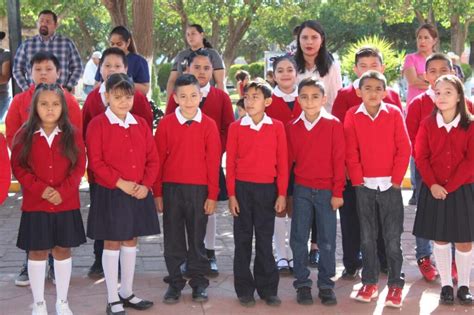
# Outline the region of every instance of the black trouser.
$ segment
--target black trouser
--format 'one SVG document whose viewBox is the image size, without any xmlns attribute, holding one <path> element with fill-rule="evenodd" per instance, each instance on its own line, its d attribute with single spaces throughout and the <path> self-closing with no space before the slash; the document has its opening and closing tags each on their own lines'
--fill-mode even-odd
<svg viewBox="0 0 474 315">
<path fill-rule="evenodd" d="M 177 290 L 182 290 L 186 284 L 186 280 L 183 278 L 180 267 L 183 262 L 187 260 L 187 272 L 191 279 L 189 283 L 192 288 L 202 287 L 205 288 L 209 286 L 209 281 L 205 276 L 209 271 L 209 263 L 206 253 L 204 242 L 208 217 L 204 212 L 204 204 L 208 196 L 207 186 L 203 185 L 195 185 L 163 183 L 163 207 L 164 255 L 165 261 L 169 275 L 165 277 L 164 281 Z"/>
<path fill-rule="evenodd" d="M 277 195 L 275 184 L 261 184 L 246 182 L 236 181 L 236 197 L 239 204 L 240 212 L 238 216 L 234 218 L 234 241 L 235 245 L 234 262 L 234 285 L 237 296 L 241 297 L 246 296 L 253 296 L 256 288 L 258 295 L 263 298 L 277 295 L 278 290 L 279 276 L 273 255 L 272 240 L 274 231 L 275 215 L 274 207 Z M 250 269 L 250 265 L 252 256 L 252 243 L 254 229 L 255 235 L 256 253 L 254 263 L 253 276 Z"/>
<path fill-rule="evenodd" d="M 219 190 L 218 201 L 223 201 L 228 200 L 228 194 L 226 184 L 226 180 L 224 172 L 222 166 L 220 167 L 219 176 Z"/>
<path fill-rule="evenodd" d="M 343 264 L 346 270 L 351 271 L 351 272 L 362 267 L 362 259 L 360 249 L 360 229 L 359 218 L 357 212 L 356 195 L 355 190 L 350 181 L 347 181 L 343 194 L 344 204 L 339 210 L 342 237 L 343 259 Z M 386 267 L 387 263 L 385 251 L 385 245 L 383 239 L 380 220 L 380 216 L 377 212 L 379 225 L 379 232 L 377 240 L 377 250 L 380 266 Z"/>
<path fill-rule="evenodd" d="M 95 240 L 94 243 L 94 250 L 95 260 L 101 261 L 104 248 L 104 241 L 102 240 Z M 95 191 L 97 183 L 89 183 L 89 187 L 90 203 L 92 206 Z"/>
</svg>

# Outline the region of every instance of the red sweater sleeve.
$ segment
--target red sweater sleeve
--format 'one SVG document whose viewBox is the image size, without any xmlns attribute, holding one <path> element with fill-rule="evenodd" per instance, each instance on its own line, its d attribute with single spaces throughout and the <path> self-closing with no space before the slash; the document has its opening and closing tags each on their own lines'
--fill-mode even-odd
<svg viewBox="0 0 474 315">
<path fill-rule="evenodd" d="M 158 175 L 160 166 L 160 162 L 155 142 L 152 133 L 149 129 L 145 128 L 146 130 L 146 160 L 144 178 L 143 176 L 142 184 L 149 188 L 152 188 L 155 182 Z"/>
<path fill-rule="evenodd" d="M 168 114 L 174 113 L 174 112 L 178 105 L 177 104 L 174 99 L 173 95 L 171 95 L 168 100 L 165 112 L 165 115 L 170 115 Z"/>
<path fill-rule="evenodd" d="M 87 97 L 83 105 L 82 110 L 83 130 L 82 135 L 85 142 L 85 140 L 88 126 L 93 117 L 91 111 L 92 93 L 90 93 Z"/>
<path fill-rule="evenodd" d="M 445 186 L 445 188 L 449 193 L 455 191 L 461 186 L 465 184 L 473 176 L 474 170 L 474 126 L 472 122 L 469 128 L 467 140 L 468 140 L 466 153 L 462 161 L 457 167 L 453 174 L 453 175 Z"/>
<path fill-rule="evenodd" d="M 69 113 L 68 114 L 71 124 L 75 127 L 76 127 L 78 133 L 82 135 L 83 129 L 83 122 L 81 110 L 79 105 L 75 97 L 69 93 L 65 92 L 67 104 L 68 104 L 68 109 Z"/>
<path fill-rule="evenodd" d="M 222 112 L 221 129 L 223 130 L 220 130 L 221 139 L 222 153 L 225 151 L 228 133 L 228 130 L 231 123 L 235 121 L 234 116 L 232 104 L 230 97 L 224 92 L 223 91 L 224 105 Z"/>
<path fill-rule="evenodd" d="M 9 148 L 11 149 L 13 144 L 13 140 L 16 132 L 21 128 L 22 122 L 20 112 L 22 96 L 23 93 L 14 97 L 11 103 L 6 116 L 5 120 L 6 136 L 6 140 Z"/>
<path fill-rule="evenodd" d="M 290 172 L 292 168 L 295 161 L 295 155 L 292 143 L 292 128 L 294 128 L 293 125 L 294 120 L 291 120 L 286 126 L 287 145 L 288 151 L 288 168 L 289 172 Z"/>
<path fill-rule="evenodd" d="M 277 134 L 277 180 L 278 196 L 286 196 L 287 192 L 289 176 L 288 163 L 288 152 L 287 141 L 284 127 L 282 123 L 273 121 L 276 126 Z"/>
<path fill-rule="evenodd" d="M 167 142 L 168 138 L 167 135 L 168 121 L 164 118 L 158 125 L 154 138 L 159 158 L 159 163 L 158 174 L 156 178 L 155 182 L 153 186 L 153 193 L 155 197 L 161 197 L 162 195 L 163 171 L 163 167 L 165 162 L 167 158 L 167 149 L 168 145 Z"/>
<path fill-rule="evenodd" d="M 356 134 L 355 130 L 354 121 L 354 116 L 352 112 L 346 115 L 344 123 L 344 130 L 346 145 L 346 163 L 349 175 L 353 186 L 360 185 L 364 183 L 363 176 L 363 172 L 361 163 L 360 158 L 359 145 Z"/>
<path fill-rule="evenodd" d="M 396 154 L 394 158 L 393 168 L 392 173 L 392 183 L 396 184 L 401 185 L 405 174 L 407 170 L 411 153 L 411 148 L 409 138 L 403 118 L 401 112 L 397 110 L 395 118 L 395 140 Z"/>
<path fill-rule="evenodd" d="M 410 140 L 412 145 L 413 155 L 415 155 L 415 148 L 416 138 L 421 121 L 421 98 L 415 98 L 408 107 L 406 119 L 406 125 Z"/>
<path fill-rule="evenodd" d="M 392 95 L 393 95 L 394 104 L 392 105 L 396 105 L 402 112 L 403 114 L 403 109 L 401 101 L 398 93 L 394 91 L 393 91 Z"/>
<path fill-rule="evenodd" d="M 236 123 L 231 124 L 228 131 L 228 134 L 226 150 L 226 183 L 229 196 L 235 196 L 235 191 L 236 169 L 236 160 L 238 141 L 237 139 L 238 135 L 238 122 L 234 122 Z"/>
<path fill-rule="evenodd" d="M 150 104 L 147 98 L 141 93 L 137 91 L 135 93 L 134 100 L 133 109 L 132 107 L 131 113 L 141 117 L 145 120 L 151 131 L 153 130 L 153 115 Z"/>
<path fill-rule="evenodd" d="M 437 184 L 437 181 L 433 170 L 431 166 L 430 159 L 431 153 L 429 143 L 429 132 L 427 126 L 426 119 L 423 124 L 421 124 L 419 131 L 416 137 L 416 151 L 415 160 L 416 164 L 424 183 L 430 188 L 432 185 Z"/>
<path fill-rule="evenodd" d="M 345 89 L 340 89 L 342 90 L 339 90 L 333 104 L 332 111 L 332 115 L 336 117 L 343 123 L 345 118 L 345 115 L 347 111 L 347 108 L 345 99 L 344 94 L 343 96 Z"/>
<path fill-rule="evenodd" d="M 333 133 L 332 137 L 333 141 L 332 152 L 333 174 L 333 187 L 332 192 L 334 197 L 342 198 L 345 184 L 346 181 L 345 176 L 345 162 L 344 164 L 345 156 L 345 142 L 343 125 L 340 123 L 336 123 L 333 129 Z"/>
<path fill-rule="evenodd" d="M 218 195 L 219 191 L 219 169 L 221 158 L 221 154 L 222 152 L 220 143 L 219 134 L 216 124 L 213 119 L 209 119 L 209 127 L 206 131 L 206 157 L 208 184 L 208 199 L 213 200 L 217 200 Z"/>
<path fill-rule="evenodd" d="M 7 197 L 10 184 L 11 180 L 11 173 L 10 162 L 8 153 L 7 144 L 4 136 L 0 132 L 0 204 L 2 204 Z"/>
</svg>

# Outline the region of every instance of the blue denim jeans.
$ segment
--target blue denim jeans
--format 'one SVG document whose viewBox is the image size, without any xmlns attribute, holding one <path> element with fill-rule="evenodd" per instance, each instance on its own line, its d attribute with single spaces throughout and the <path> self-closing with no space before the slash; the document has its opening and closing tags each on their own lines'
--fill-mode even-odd
<svg viewBox="0 0 474 315">
<path fill-rule="evenodd" d="M 317 226 L 318 239 L 318 243 L 320 254 L 319 268 L 317 286 L 321 289 L 334 288 L 334 282 L 330 279 L 335 276 L 335 272 L 336 226 L 337 222 L 336 213 L 331 206 L 331 199 L 332 195 L 331 191 L 315 189 L 295 184 L 293 195 L 293 209 L 291 230 L 290 245 L 293 252 L 294 271 L 294 275 L 296 279 L 293 284 L 296 289 L 303 287 L 312 287 L 312 281 L 309 277 L 311 273 L 307 267 L 308 263 L 308 242 L 310 229 L 314 220 Z"/>
<path fill-rule="evenodd" d="M 385 191 L 375 190 L 362 186 L 356 187 L 357 203 L 357 210 L 359 215 L 361 234 L 361 247 L 363 263 L 362 278 L 362 284 L 377 284 L 380 268 L 377 253 L 377 240 L 379 224 L 377 220 L 377 211 L 380 217 L 380 223 L 385 244 L 388 268 L 389 272 L 388 277 L 388 286 L 394 286 L 402 288 L 404 285 L 404 280 L 401 276 L 401 271 L 403 260 L 401 245 L 401 235 L 403 231 L 404 210 L 401 190 L 392 187 Z"/>
<path fill-rule="evenodd" d="M 416 249 L 415 247 L 416 254 L 416 258 L 417 260 L 424 257 L 428 257 L 431 256 L 432 252 L 432 248 L 431 241 L 427 239 L 419 237 L 416 237 Z M 421 188 L 422 182 L 422 180 L 421 175 L 416 167 L 415 163 L 413 163 L 413 167 L 414 171 L 412 171 L 412 174 L 414 174 L 415 182 L 415 187 Z M 416 198 L 418 202 L 419 197 L 420 189 L 416 189 Z"/>
</svg>

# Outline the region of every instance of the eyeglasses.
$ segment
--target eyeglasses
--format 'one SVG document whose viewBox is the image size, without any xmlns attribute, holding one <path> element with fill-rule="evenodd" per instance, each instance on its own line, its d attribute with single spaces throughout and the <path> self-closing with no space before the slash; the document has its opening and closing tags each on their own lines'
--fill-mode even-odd
<svg viewBox="0 0 474 315">
<path fill-rule="evenodd" d="M 43 83 L 41 83 L 37 85 L 36 84 L 35 91 L 43 90 L 54 91 L 58 91 L 58 90 L 62 91 L 62 87 L 59 84 L 55 83 L 49 84 Z"/>
</svg>

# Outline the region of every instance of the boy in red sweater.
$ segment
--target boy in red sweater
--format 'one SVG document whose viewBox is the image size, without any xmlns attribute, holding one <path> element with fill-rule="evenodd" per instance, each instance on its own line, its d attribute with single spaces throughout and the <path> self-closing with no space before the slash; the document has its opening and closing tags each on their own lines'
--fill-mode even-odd
<svg viewBox="0 0 474 315">
<path fill-rule="evenodd" d="M 214 120 L 202 113 L 199 107 L 201 96 L 198 80 L 193 75 L 185 74 L 176 80 L 173 97 L 178 105 L 174 113 L 166 116 L 161 120 L 155 135 L 155 139 L 158 150 L 161 167 L 157 180 L 153 188 L 157 210 L 163 213 L 164 245 L 164 256 L 169 275 L 163 280 L 170 285 L 164 297 L 164 303 L 170 304 L 177 303 L 186 282 L 179 267 L 187 260 L 187 273 L 191 279 L 189 283 L 193 290 L 192 295 L 193 300 L 197 302 L 203 302 L 208 300 L 206 289 L 210 283 L 205 276 L 209 271 L 209 264 L 205 250 L 204 241 L 208 216 L 214 214 L 219 188 L 219 167 L 221 152 L 219 133 Z"/>
<path fill-rule="evenodd" d="M 385 243 L 389 272 L 388 285 L 389 289 L 386 300 L 385 305 L 395 307 L 401 307 L 402 289 L 404 285 L 404 280 L 401 276 L 401 269 L 403 261 L 400 239 L 403 228 L 403 221 L 404 209 L 400 186 L 407 168 L 411 151 L 409 139 L 401 112 L 396 106 L 385 104 L 382 100 L 386 94 L 386 81 L 384 76 L 376 71 L 368 71 L 361 76 L 357 93 L 361 97 L 363 102 L 360 106 L 350 108 L 346 115 L 344 125 L 346 144 L 346 163 L 352 185 L 356 187 L 357 207 L 361 232 L 361 246 L 363 267 L 362 276 L 362 287 L 354 298 L 360 301 L 369 302 L 378 295 L 378 286 L 379 264 L 376 251 L 376 243 L 379 226 L 377 217 L 380 217 L 382 232 Z"/>
<path fill-rule="evenodd" d="M 226 167 L 227 175 L 227 187 L 229 195 L 229 207 L 234 219 L 234 241 L 235 245 L 234 264 L 234 286 L 241 305 L 246 306 L 255 305 L 254 293 L 255 289 L 261 298 L 265 300 L 268 305 L 275 306 L 280 305 L 281 301 L 277 296 L 279 277 L 272 250 L 272 238 L 274 230 L 275 216 L 275 211 L 279 213 L 285 210 L 288 175 L 287 145 L 284 127 L 280 121 L 272 119 L 265 114 L 265 108 L 271 104 L 272 91 L 267 82 L 250 82 L 245 89 L 245 107 L 247 115 L 230 125 L 228 134 Z M 252 242 L 254 229 L 256 241 L 256 254 L 254 262 L 254 276 L 250 270 L 250 266 L 252 254 Z"/>
<path fill-rule="evenodd" d="M 289 122 L 287 128 L 289 159 L 290 168 L 294 165 L 295 183 L 293 194 L 293 211 L 290 243 L 293 253 L 295 280 L 293 284 L 297 291 L 297 303 L 302 304 L 312 304 L 310 271 L 307 267 L 308 261 L 308 250 L 307 243 L 312 222 L 316 221 L 320 255 L 318 279 L 319 297 L 324 305 L 332 305 L 337 303 L 336 297 L 333 290 L 334 282 L 331 278 L 335 276 L 335 270 L 336 226 L 337 222 L 336 211 L 343 203 L 342 195 L 345 183 L 345 146 L 343 126 L 338 119 L 326 112 L 323 105 L 327 102 L 322 83 L 312 78 L 302 80 L 298 87 L 298 100 L 303 111 L 298 118 Z"/>
</svg>

